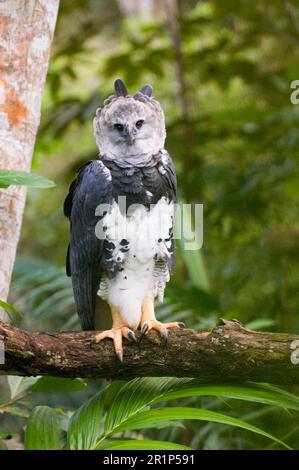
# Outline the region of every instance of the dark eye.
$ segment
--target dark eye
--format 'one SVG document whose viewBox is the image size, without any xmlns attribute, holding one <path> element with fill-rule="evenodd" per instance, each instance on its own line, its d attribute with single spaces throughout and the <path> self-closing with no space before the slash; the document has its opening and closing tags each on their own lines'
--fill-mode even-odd
<svg viewBox="0 0 299 470">
<path fill-rule="evenodd" d="M 123 131 L 124 127 L 122 124 L 118 123 L 116 123 L 115 125 L 114 123 L 114 128 L 118 130 L 119 131 Z"/>
<path fill-rule="evenodd" d="M 142 126 L 144 122 L 144 120 L 138 120 L 135 125 L 136 125 L 136 128 L 140 129 Z"/>
</svg>

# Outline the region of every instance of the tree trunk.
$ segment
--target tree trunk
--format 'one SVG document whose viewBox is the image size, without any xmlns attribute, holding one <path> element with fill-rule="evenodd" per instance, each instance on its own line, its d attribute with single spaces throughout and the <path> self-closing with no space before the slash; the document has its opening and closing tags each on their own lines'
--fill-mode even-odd
<svg viewBox="0 0 299 470">
<path fill-rule="evenodd" d="M 1 69 L 0 80 L 0 169 L 9 169 L 30 171 L 31 163 L 36 134 L 40 119 L 41 100 L 50 54 L 51 44 L 58 10 L 59 0 L 1 0 L 0 5 L 0 26 L 1 50 L 0 65 Z M 22 219 L 26 195 L 25 187 L 12 186 L 7 189 L 0 189 L 0 299 L 7 299 Z M 4 313 L 0 313 L 0 317 L 4 318 Z"/>
</svg>

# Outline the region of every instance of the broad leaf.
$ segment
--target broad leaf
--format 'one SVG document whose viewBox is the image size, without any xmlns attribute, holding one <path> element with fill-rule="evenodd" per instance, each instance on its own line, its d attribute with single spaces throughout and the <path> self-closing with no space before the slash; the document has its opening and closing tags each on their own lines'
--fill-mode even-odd
<svg viewBox="0 0 299 470">
<path fill-rule="evenodd" d="M 121 432 L 134 429 L 139 429 L 150 423 L 157 423 L 161 421 L 172 420 L 182 420 L 180 419 L 196 420 L 214 422 L 244 429 L 268 438 L 285 447 L 290 449 L 289 446 L 274 436 L 244 421 L 216 412 L 204 409 L 200 409 L 184 407 L 172 407 L 174 408 L 154 409 L 147 411 L 141 412 L 129 418 L 124 422 L 115 428 L 113 432 Z"/>
<path fill-rule="evenodd" d="M 14 399 L 19 397 L 23 394 L 29 389 L 38 381 L 40 377 L 30 377 L 12 376 L 8 376 L 7 378 L 10 390 L 10 395 L 11 399 Z"/>
<path fill-rule="evenodd" d="M 102 430 L 101 425 L 101 420 L 103 416 L 104 396 L 104 390 L 97 394 L 85 403 L 74 413 L 70 419 L 67 436 L 68 442 L 68 447 L 73 450 L 88 450 L 94 447 Z"/>
<path fill-rule="evenodd" d="M 114 380 L 107 388 L 105 392 L 105 406 L 110 407 L 116 396 L 121 388 L 128 382 L 123 380 Z"/>
<path fill-rule="evenodd" d="M 105 422 L 105 433 L 107 434 L 124 421 L 126 420 L 143 409 L 165 393 L 172 390 L 178 383 L 182 385 L 187 384 L 191 379 L 180 379 L 164 377 L 155 377 L 151 378 L 139 378 L 132 380 L 124 385 L 116 395 L 108 411 Z"/>
<path fill-rule="evenodd" d="M 27 422 L 25 433 L 25 450 L 57 450 L 61 449 L 59 420 L 59 416 L 55 410 L 46 406 L 36 406 L 34 409 Z"/>
<path fill-rule="evenodd" d="M 160 378 L 138 378 L 131 381 L 124 385 L 116 395 L 108 411 L 105 424 L 105 431 L 108 435 L 112 430 L 129 417 L 134 415 L 142 410 L 148 405 L 168 400 L 194 396 L 215 396 L 249 401 L 268 405 L 272 405 L 295 410 L 299 410 L 299 399 L 297 396 L 279 388 L 261 384 L 249 383 L 245 385 L 211 384 L 202 384 L 197 380 L 192 379 Z"/>
<path fill-rule="evenodd" d="M 261 384 L 249 383 L 245 385 L 231 384 L 233 385 L 223 384 L 201 384 L 195 380 L 189 382 L 188 387 L 177 387 L 177 390 L 174 390 L 167 392 L 153 400 L 153 403 L 187 397 L 198 396 L 214 396 L 249 401 L 269 405 L 273 405 L 285 408 L 299 411 L 299 398 L 295 395 L 279 388 Z"/>
<path fill-rule="evenodd" d="M 24 185 L 33 187 L 38 188 L 51 188 L 57 185 L 54 182 L 44 177 L 29 172 L 12 170 L 0 170 L 0 187 L 5 188 L 11 185 Z"/>
<path fill-rule="evenodd" d="M 86 383 L 80 378 L 72 379 L 56 377 L 47 376 L 45 377 L 40 377 L 38 381 L 32 386 L 32 391 L 42 393 L 59 393 L 74 392 L 82 390 L 86 387 Z"/>
</svg>

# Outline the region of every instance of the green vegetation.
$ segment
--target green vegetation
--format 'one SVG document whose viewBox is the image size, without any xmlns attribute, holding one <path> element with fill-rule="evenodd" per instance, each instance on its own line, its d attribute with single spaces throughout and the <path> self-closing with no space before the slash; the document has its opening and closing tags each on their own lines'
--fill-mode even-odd
<svg viewBox="0 0 299 470">
<path fill-rule="evenodd" d="M 12 185 L 24 185 L 37 188 L 50 188 L 55 186 L 55 183 L 48 179 L 32 173 L 22 171 L 8 170 L 0 170 L 0 188 L 6 188 Z"/>
</svg>

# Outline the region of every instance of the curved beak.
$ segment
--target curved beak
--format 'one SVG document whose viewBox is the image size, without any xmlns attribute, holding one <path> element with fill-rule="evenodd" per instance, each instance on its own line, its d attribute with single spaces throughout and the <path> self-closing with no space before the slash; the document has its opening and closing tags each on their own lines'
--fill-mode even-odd
<svg viewBox="0 0 299 470">
<path fill-rule="evenodd" d="M 136 131 L 135 129 L 128 126 L 126 129 L 126 139 L 127 141 L 131 146 L 134 142 L 136 137 Z"/>
</svg>

